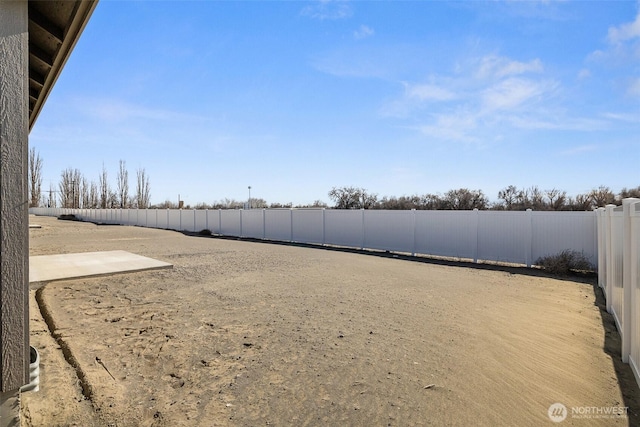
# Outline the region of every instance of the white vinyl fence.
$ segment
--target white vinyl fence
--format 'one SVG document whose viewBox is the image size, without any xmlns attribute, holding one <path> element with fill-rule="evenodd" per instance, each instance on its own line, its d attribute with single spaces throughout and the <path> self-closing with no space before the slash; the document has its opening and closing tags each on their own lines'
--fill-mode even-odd
<svg viewBox="0 0 640 427">
<path fill-rule="evenodd" d="M 623 200 L 623 206 L 609 205 L 596 211 L 597 219 L 598 261 L 598 284 L 603 289 L 606 299 L 607 311 L 613 315 L 622 340 L 622 346 L 621 353 L 623 362 L 629 363 L 640 387 L 640 199 L 629 198 Z"/>
<path fill-rule="evenodd" d="M 597 260 L 596 217 L 595 212 L 477 211 L 461 211 L 288 209 L 218 210 L 93 209 L 30 208 L 30 214 L 56 216 L 63 214 L 73 214 L 80 219 L 97 223 L 118 224 L 196 232 L 206 229 L 218 235 L 388 251 L 482 261 L 505 262 L 531 266 L 539 257 L 556 254 L 567 249 L 581 252 L 595 265 Z"/>
</svg>

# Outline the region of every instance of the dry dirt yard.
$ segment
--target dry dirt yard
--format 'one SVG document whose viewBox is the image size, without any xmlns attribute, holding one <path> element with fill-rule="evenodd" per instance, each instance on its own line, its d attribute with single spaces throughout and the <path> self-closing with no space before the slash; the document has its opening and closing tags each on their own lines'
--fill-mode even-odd
<svg viewBox="0 0 640 427">
<path fill-rule="evenodd" d="M 602 295 L 589 283 L 544 277 L 528 270 L 419 261 L 360 253 L 185 235 L 171 231 L 64 221 L 42 217 L 29 218 L 43 228 L 30 230 L 31 255 L 122 249 L 175 264 L 173 269 L 49 283 L 31 291 L 31 340 L 41 353 L 41 391 L 22 395 L 23 421 L 26 426 L 393 426 L 450 425 L 521 426 L 553 425 L 546 411 L 555 402 L 571 407 L 629 407 L 627 419 L 579 419 L 570 415 L 561 425 L 639 425 L 638 408 L 640 393 L 629 368 L 619 362 L 619 338 L 610 316 L 602 310 Z"/>
</svg>

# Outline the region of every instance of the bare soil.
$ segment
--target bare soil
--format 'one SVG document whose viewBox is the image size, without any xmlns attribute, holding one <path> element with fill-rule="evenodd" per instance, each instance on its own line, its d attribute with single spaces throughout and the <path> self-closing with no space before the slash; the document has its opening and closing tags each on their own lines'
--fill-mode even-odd
<svg viewBox="0 0 640 427">
<path fill-rule="evenodd" d="M 546 411 L 556 401 L 568 407 L 629 407 L 627 418 L 568 418 L 560 425 L 639 425 L 640 392 L 629 368 L 620 362 L 619 337 L 610 317 L 603 309 L 601 292 L 585 281 L 549 278 L 531 270 L 403 259 L 363 253 L 186 235 L 172 231 L 60 221 L 54 218 L 34 217 L 43 228 L 30 230 L 31 255 L 122 249 L 172 263 L 173 269 L 55 282 L 31 291 L 31 340 L 41 355 L 41 391 L 22 395 L 23 421 L 26 426 L 311 426 L 553 425 Z"/>
</svg>

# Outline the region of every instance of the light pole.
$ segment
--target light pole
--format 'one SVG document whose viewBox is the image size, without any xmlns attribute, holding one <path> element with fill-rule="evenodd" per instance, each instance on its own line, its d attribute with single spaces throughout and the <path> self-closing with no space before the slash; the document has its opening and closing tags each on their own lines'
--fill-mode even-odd
<svg viewBox="0 0 640 427">
<path fill-rule="evenodd" d="M 248 206 L 249 211 L 251 208 L 251 186 L 248 186 L 249 193 Z"/>
</svg>

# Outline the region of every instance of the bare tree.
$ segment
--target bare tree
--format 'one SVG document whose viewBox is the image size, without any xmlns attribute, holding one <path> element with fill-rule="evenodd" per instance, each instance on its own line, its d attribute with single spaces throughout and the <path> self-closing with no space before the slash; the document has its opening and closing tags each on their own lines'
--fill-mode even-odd
<svg viewBox="0 0 640 427">
<path fill-rule="evenodd" d="M 109 196 L 111 192 L 110 188 L 109 188 L 107 171 L 103 163 L 102 171 L 99 177 L 99 184 L 100 190 L 99 205 L 102 209 L 106 209 L 108 205 L 109 200 Z"/>
<path fill-rule="evenodd" d="M 109 194 L 107 200 L 107 208 L 114 209 L 119 207 L 119 201 L 118 196 L 116 192 L 110 189 Z"/>
<path fill-rule="evenodd" d="M 627 189 L 626 187 L 621 190 L 619 194 L 617 199 L 616 204 L 622 204 L 622 200 L 626 198 L 640 198 L 640 185 L 639 187 Z"/>
<path fill-rule="evenodd" d="M 596 189 L 593 189 L 590 193 L 591 198 L 594 207 L 603 207 L 608 204 L 614 204 L 616 200 L 614 193 L 607 186 L 601 186 Z"/>
<path fill-rule="evenodd" d="M 126 168 L 126 162 L 123 160 L 119 160 L 119 168 L 117 176 L 117 188 L 119 207 L 125 209 L 123 208 L 127 208 L 129 200 L 129 195 L 128 172 Z"/>
<path fill-rule="evenodd" d="M 516 187 L 511 185 L 499 191 L 498 196 L 500 199 L 504 200 L 506 210 L 510 210 L 512 209 L 518 195 L 518 191 Z"/>
<path fill-rule="evenodd" d="M 98 193 L 98 188 L 95 182 L 91 181 L 89 189 L 88 199 L 88 203 L 87 207 L 93 209 L 100 207 Z"/>
<path fill-rule="evenodd" d="M 536 210 L 544 210 L 547 208 L 546 204 L 544 200 L 544 194 L 537 186 L 533 186 L 529 188 L 530 206 L 527 207 Z"/>
<path fill-rule="evenodd" d="M 329 191 L 328 195 L 335 203 L 335 208 L 340 209 L 370 209 L 374 207 L 377 201 L 377 195 L 368 193 L 366 189 L 354 187 L 333 187 L 331 191 Z"/>
<path fill-rule="evenodd" d="M 567 206 L 570 210 L 591 210 L 593 206 L 593 200 L 591 194 L 579 194 L 573 199 L 569 198 Z"/>
<path fill-rule="evenodd" d="M 136 199 L 137 207 L 141 209 L 146 209 L 150 204 L 150 189 L 149 178 L 144 168 L 136 170 L 137 177 L 136 194 Z"/>
<path fill-rule="evenodd" d="M 566 192 L 554 188 L 549 190 L 545 190 L 545 194 L 548 201 L 549 208 L 552 210 L 561 210 L 565 206 L 567 199 Z"/>
<path fill-rule="evenodd" d="M 163 202 L 153 205 L 152 208 L 157 209 L 176 209 L 178 206 L 175 201 L 172 201 L 167 199 Z"/>
<path fill-rule="evenodd" d="M 47 207 L 51 208 L 55 208 L 57 207 L 56 196 L 57 191 L 55 190 L 52 182 L 50 182 L 49 189 L 49 196 L 48 198 Z"/>
<path fill-rule="evenodd" d="M 451 190 L 446 193 L 444 197 L 447 209 L 462 210 L 485 209 L 488 204 L 488 200 L 481 190 L 471 190 L 464 188 L 455 190 Z"/>
<path fill-rule="evenodd" d="M 30 200 L 29 207 L 35 207 L 39 206 L 41 197 L 42 173 L 42 160 L 38 152 L 36 152 L 35 148 L 31 148 L 29 152 L 29 188 Z"/>
<path fill-rule="evenodd" d="M 61 206 L 64 208 L 76 208 L 80 207 L 80 185 L 82 178 L 80 171 L 76 169 L 69 168 L 62 171 L 59 186 L 59 190 L 61 202 Z"/>
<path fill-rule="evenodd" d="M 88 208 L 90 203 L 89 202 L 89 184 L 87 178 L 84 176 L 81 177 L 80 194 L 79 199 L 80 203 L 79 207 L 82 208 Z"/>
</svg>

